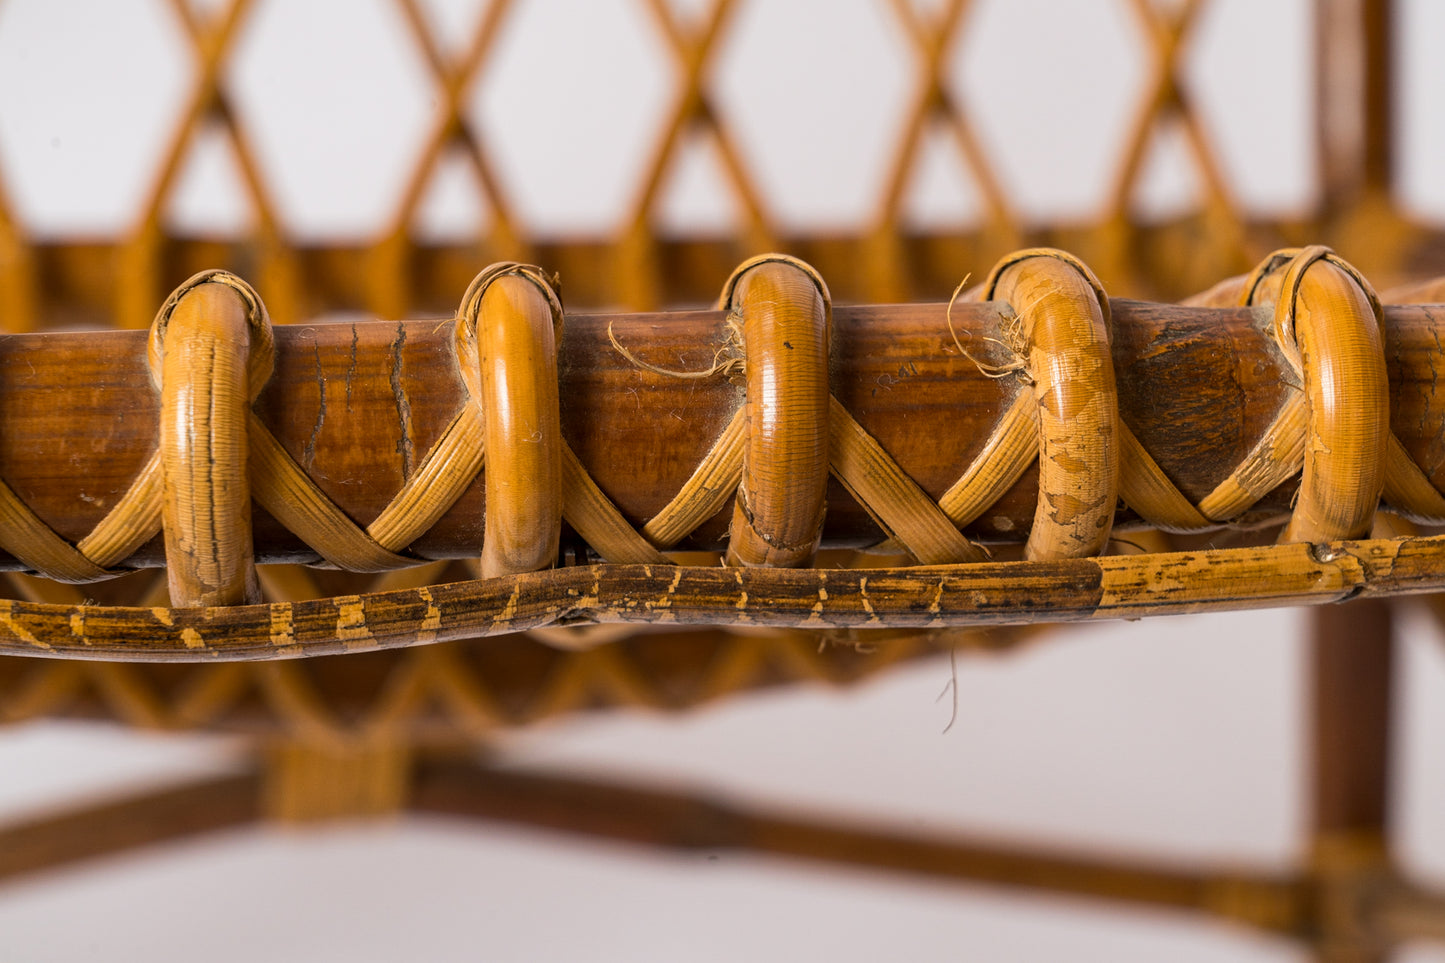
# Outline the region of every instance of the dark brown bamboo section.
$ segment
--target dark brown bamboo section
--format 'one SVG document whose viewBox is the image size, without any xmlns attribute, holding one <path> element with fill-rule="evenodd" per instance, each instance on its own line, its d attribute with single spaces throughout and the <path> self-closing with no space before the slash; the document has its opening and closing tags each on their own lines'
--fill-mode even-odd
<svg viewBox="0 0 1445 963">
<path fill-rule="evenodd" d="M 1392 610 L 1383 599 L 1359 599 L 1331 611 L 1313 613 L 1310 664 L 1311 810 L 1311 857 L 1320 888 L 1316 919 L 1329 959 L 1349 963 L 1371 963 L 1389 958 L 1390 933 L 1369 917 L 1388 892 L 1365 896 L 1383 889 L 1392 872 L 1389 853 L 1393 651 Z"/>
<path fill-rule="evenodd" d="M 468 763 L 433 762 L 419 767 L 412 791 L 412 808 L 419 812 L 492 820 L 667 849 L 698 850 L 718 849 L 777 856 L 836 866 L 1122 902 L 1133 905 L 1202 912 L 1282 933 L 1298 933 L 1305 925 L 1309 895 L 1304 879 L 1203 871 L 1037 851 L 971 840 L 912 837 L 893 829 L 745 809 L 683 792 L 555 775 L 487 769 Z"/>
<path fill-rule="evenodd" d="M 372 522 L 413 473 L 464 402 L 449 321 L 404 321 L 276 328 L 276 370 L 256 404 L 260 419 L 322 491 L 362 526 Z M 607 330 L 646 363 L 682 370 L 706 370 L 727 337 L 723 312 L 706 311 L 650 315 L 568 317 L 560 347 L 559 369 L 563 435 L 589 473 L 629 520 L 640 525 L 681 488 L 742 401 L 742 384 L 725 376 L 684 380 L 639 367 L 612 347 Z M 0 341 L 0 465 L 5 479 L 25 503 L 67 540 L 83 538 L 127 490 L 156 448 L 158 408 L 140 332 L 15 335 Z M 1115 300 L 1113 307 L 1113 348 L 1121 417 L 1183 494 L 1197 501 L 1239 464 L 1265 431 L 1285 397 L 1286 368 L 1253 310 L 1186 308 Z M 979 452 L 1010 398 L 1011 385 L 983 375 L 954 345 L 942 305 L 837 308 L 834 317 L 831 387 L 838 400 L 928 494 L 937 499 Z M 1426 305 L 1386 310 L 1386 346 L 1395 433 L 1437 487 L 1445 486 L 1445 400 L 1435 392 L 1437 313 Z M 412 548 L 421 557 L 474 557 L 481 543 L 485 500 L 479 479 Z M 966 531 L 989 540 L 1021 540 L 1030 529 L 1038 489 L 1030 471 Z M 870 518 L 836 482 L 830 486 L 823 542 L 835 546 L 863 544 L 881 537 Z M 257 561 L 313 560 L 313 553 L 259 509 L 254 522 Z M 987 356 L 985 338 L 998 324 L 996 306 L 958 304 L 951 315 L 960 340 Z M 690 540 L 693 546 L 716 548 L 729 514 L 722 510 Z M 162 565 L 164 548 L 157 538 L 128 560 L 132 566 Z M 1268 502 L 1265 516 L 1286 511 L 1290 492 L 1282 489 Z"/>
<path fill-rule="evenodd" d="M 400 755 L 395 792 L 379 809 L 315 781 L 313 773 L 277 770 L 274 762 L 230 775 L 82 806 L 0 828 L 0 884 L 137 850 L 275 819 L 353 818 L 395 814 L 480 820 L 669 851 L 719 851 L 775 857 L 850 871 L 1067 897 L 1170 912 L 1183 912 L 1305 942 L 1329 959 L 1366 959 L 1408 939 L 1441 939 L 1442 895 L 1392 875 L 1340 877 L 1319 864 L 1286 873 L 1242 866 L 1181 866 L 1164 861 L 1051 851 L 953 833 L 925 837 L 886 822 L 738 805 L 697 791 L 550 772 L 490 767 L 453 754 Z M 339 765 L 338 775 L 357 777 L 353 763 L 373 761 L 364 744 L 328 749 L 305 743 L 287 743 L 283 750 Z M 291 815 L 277 808 L 278 792 L 319 793 Z M 300 774 L 298 786 L 282 788 Z M 1335 918 L 1342 908 L 1350 919 Z"/>
<path fill-rule="evenodd" d="M 549 773 L 522 772 L 483 767 L 468 761 L 429 757 L 416 763 L 399 807 L 417 815 L 475 819 L 606 839 L 631 845 L 676 850 L 723 850 L 781 857 L 854 870 L 920 877 L 940 882 L 979 884 L 1201 914 L 1290 935 L 1303 930 L 1310 902 L 1309 879 L 1245 871 L 1194 870 L 1162 864 L 1053 853 L 963 838 L 925 838 L 891 828 L 804 815 L 752 810 L 681 791 Z M 83 807 L 0 829 L 0 882 L 203 834 L 256 824 L 266 817 L 267 777 L 263 770 L 248 772 Z"/>
<path fill-rule="evenodd" d="M 124 799 L 72 812 L 64 812 L 17 826 L 0 828 L 0 882 L 93 859 L 210 832 L 253 824 L 261 817 L 260 778 L 253 774 L 240 774 Z"/>
</svg>

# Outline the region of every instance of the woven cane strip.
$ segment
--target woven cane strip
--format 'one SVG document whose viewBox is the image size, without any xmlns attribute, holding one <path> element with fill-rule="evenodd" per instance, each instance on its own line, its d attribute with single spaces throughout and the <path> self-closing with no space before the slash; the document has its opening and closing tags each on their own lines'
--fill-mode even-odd
<svg viewBox="0 0 1445 963">
<path fill-rule="evenodd" d="M 1445 520 L 1445 496 L 1435 489 L 1418 465 L 1411 458 L 1397 438 L 1392 433 L 1387 440 L 1384 489 L 1382 494 L 1392 510 L 1412 520 L 1427 524 L 1439 524 Z"/>
<path fill-rule="evenodd" d="M 1386 466 L 1383 496 L 1392 511 L 1421 524 L 1445 524 L 1445 498 L 1432 484 L 1418 464 L 1412 459 L 1396 435 L 1392 431 L 1387 440 Z M 1431 281 L 1390 291 L 1391 303 L 1436 303 L 1445 292 L 1445 278 L 1438 278 Z"/>
<path fill-rule="evenodd" d="M 96 565 L 109 568 L 127 559 L 161 528 L 164 495 L 159 451 L 147 461 L 134 481 L 114 507 L 91 532 L 77 543 L 77 550 Z M 40 571 L 52 578 L 51 569 L 36 567 Z M 256 436 L 253 431 L 250 436 L 253 442 Z"/>
<path fill-rule="evenodd" d="M 1333 305 L 1321 313 L 1344 331 L 1357 329 L 1361 309 L 1372 319 L 1363 329 L 1375 332 L 1346 362 L 1332 356 L 1325 362 L 1358 374 L 1360 396 L 1344 400 L 1323 394 L 1322 384 L 1337 385 L 1343 375 L 1338 369 L 1310 381 L 1317 389 L 1313 408 L 1334 413 L 1356 411 L 1373 412 L 1374 423 L 1342 429 L 1332 426 L 1334 439 L 1346 460 L 1332 468 L 1348 481 L 1343 486 L 1363 485 L 1366 494 L 1357 493 L 1344 509 L 1331 493 L 1339 482 L 1324 482 L 1305 511 L 1342 510 L 1352 521 L 1347 531 L 1357 535 L 1366 532 L 1379 496 L 1366 493 L 1382 476 L 1352 437 L 1387 437 L 1388 402 L 1378 337 L 1379 303 L 1360 274 L 1323 247 L 1273 254 L 1249 278 L 1228 280 L 1192 300 L 1203 306 L 1236 297 L 1251 304 L 1260 297 L 1264 279 L 1296 266 L 1297 275 L 1277 277 L 1275 285 L 1290 295 L 1276 297 L 1276 337 L 1299 378 L 1305 382 L 1299 349 L 1293 346 L 1294 316 L 1304 270 L 1320 260 L 1332 265 L 1359 294 L 1356 304 Z M 1121 469 L 1120 496 L 1152 525 L 1170 531 L 1196 531 L 1235 517 L 1303 468 L 1311 425 L 1309 392 L 1291 397 L 1249 457 L 1196 507 L 1182 495 L 1125 424 L 1119 424 Z M 1445 499 L 1431 500 L 1432 486 L 1394 440 L 1389 441 L 1398 500 L 1423 515 L 1445 507 Z M 980 476 L 985 459 L 1001 458 L 995 444 L 1022 433 L 1017 400 L 1002 426 L 968 474 Z M 945 494 L 945 503 L 957 504 L 966 490 L 961 483 Z M 1013 442 L 1014 464 L 1028 451 L 1025 441 Z M 1030 254 L 1022 252 L 1005 260 L 995 273 Z M 1317 435 L 1315 451 L 1331 451 L 1329 442 Z M 1040 484 L 1041 505 L 1048 497 L 1048 487 Z M 1311 289 L 1317 301 L 1328 297 L 1327 292 Z M 1104 304 L 1096 281 L 1090 285 Z M 982 510 L 974 499 L 969 511 Z M 966 515 L 950 513 L 957 522 Z M 1386 422 L 1379 422 L 1382 405 Z M 983 293 L 993 293 L 987 283 Z"/>
<path fill-rule="evenodd" d="M 1031 385 L 1024 385 L 1015 397 L 981 451 L 965 472 L 940 498 L 940 506 L 953 523 L 961 528 L 971 523 L 1018 481 L 1038 456 L 1039 444 L 1038 438 L 1039 426 L 1036 397 Z"/>
<path fill-rule="evenodd" d="M 273 516 L 334 566 L 348 571 L 379 572 L 414 565 L 416 561 L 390 551 L 358 526 L 335 505 L 253 415 L 250 422 L 251 458 L 256 474 L 253 490 L 255 497 Z"/>
<path fill-rule="evenodd" d="M 417 561 L 398 554 L 392 549 L 404 548 L 417 535 L 416 525 L 432 523 L 474 477 L 475 471 L 457 470 L 458 452 L 469 451 L 468 421 L 462 413 L 418 471 L 373 525 L 388 541 L 380 542 L 350 519 L 316 485 L 252 412 L 247 415 L 251 489 L 256 501 L 333 565 L 352 571 L 383 571 L 415 565 Z M 79 546 L 93 550 L 98 561 L 119 562 L 160 527 L 161 504 L 159 452 L 108 516 Z M 192 286 L 209 281 L 229 286 L 239 294 L 247 307 L 253 331 L 266 330 L 265 342 L 252 355 L 253 397 L 265 379 L 258 372 L 270 370 L 272 346 L 264 305 L 248 284 L 220 271 L 195 276 L 175 291 L 159 315 L 164 319 Z M 389 524 L 398 503 L 414 510 L 410 525 Z M 152 354 L 153 376 L 159 359 Z"/>
<path fill-rule="evenodd" d="M 61 581 L 70 582 L 94 581 L 107 577 L 107 572 L 62 539 L 31 510 L 8 485 L 0 481 L 0 546 L 34 570 Z"/>
<path fill-rule="evenodd" d="M 833 473 L 893 540 L 921 564 L 932 565 L 984 560 L 983 550 L 968 541 L 945 514 L 852 417 L 837 399 L 830 396 L 830 459 Z"/>
<path fill-rule="evenodd" d="M 643 527 L 643 534 L 650 543 L 660 548 L 670 548 L 723 508 L 737 490 L 742 478 L 745 439 L 747 429 L 746 412 L 740 407 L 721 435 L 678 494 Z"/>
<path fill-rule="evenodd" d="M 1213 521 L 1220 522 L 1233 518 L 1246 511 L 1267 494 L 1301 471 L 1304 461 L 1304 448 L 1309 422 L 1309 406 L 1302 393 L 1294 393 L 1288 399 L 1265 433 L 1246 458 L 1234 471 L 1200 502 L 1200 512 Z"/>
<path fill-rule="evenodd" d="M 151 317 L 160 277 L 214 253 L 165 217 L 197 135 L 215 130 L 233 152 L 257 229 L 238 243 L 237 262 L 257 265 L 256 277 L 284 321 L 301 305 L 339 306 L 337 287 L 364 294 L 368 311 L 390 318 L 413 304 L 444 303 L 467 278 L 463 265 L 477 242 L 513 257 L 544 240 L 533 235 L 497 167 L 498 143 L 477 136 L 469 120 L 469 93 L 498 73 L 516 3 L 487 4 L 474 25 L 443 43 L 413 0 L 389 3 L 401 27 L 394 39 L 429 77 L 438 115 L 406 154 L 415 160 L 389 200 L 387 220 L 365 244 L 323 251 L 332 270 L 308 271 L 317 252 L 294 237 L 253 128 L 260 122 L 236 100 L 226 64 L 244 53 L 264 5 L 247 2 L 216 5 L 214 16 L 171 2 L 182 58 L 187 47 L 197 67 L 176 124 L 142 154 L 156 158 L 152 186 L 131 228 L 104 247 L 48 244 L 25 233 L 21 217 L 5 208 L 6 184 L 0 183 L 0 316 L 8 331 L 42 323 L 41 304 L 81 304 L 101 284 L 122 323 L 142 327 Z M 897 112 L 900 122 L 877 198 L 878 220 L 847 236 L 799 239 L 827 258 L 849 297 L 888 301 L 947 284 L 938 272 L 961 249 L 990 250 L 1026 234 L 1029 227 L 1001 174 L 1009 155 L 989 138 L 948 81 L 949 52 L 984 38 L 988 28 L 961 1 L 922 8 L 897 0 L 876 6 L 896 27 L 919 81 Z M 604 243 L 558 245 L 557 262 L 579 265 L 568 281 L 590 301 L 646 306 L 704 297 L 728 266 L 739 239 L 672 238 L 655 215 L 680 154 L 700 138 L 716 146 L 724 179 L 740 208 L 739 238 L 759 250 L 772 248 L 781 216 L 746 158 L 752 145 L 722 119 L 729 114 L 710 78 L 743 52 L 732 26 L 748 5 L 728 0 L 700 6 L 697 18 L 655 0 L 633 6 L 654 25 L 660 55 L 672 61 L 668 116 L 659 122 L 634 179 L 640 188 Z M 1136 59 L 1154 64 L 1109 155 L 1121 159 L 1099 219 L 1070 231 L 1084 249 L 1110 251 L 1120 262 L 1110 274 L 1145 276 L 1171 286 L 1242 256 L 1259 224 L 1240 205 L 1219 147 L 1194 98 L 1178 96 L 1179 78 L 1198 49 L 1192 39 L 1215 3 L 1193 2 L 1168 6 L 1128 3 L 1138 22 Z M 1372 245 L 1393 272 L 1407 267 L 1420 226 L 1383 205 L 1367 218 L 1346 218 L 1359 188 L 1374 187 L 1381 176 L 1356 160 L 1363 142 L 1332 136 L 1321 158 L 1330 184 L 1308 215 L 1314 223 L 1335 225 L 1355 243 Z M 907 224 L 907 198 L 931 129 L 946 131 L 960 152 L 959 167 L 979 189 L 982 216 L 976 230 L 940 237 L 920 235 Z M 1154 136 L 1174 123 L 1182 125 L 1203 191 L 1201 215 L 1141 226 L 1133 203 Z M 483 237 L 443 247 L 427 243 L 411 228 L 439 164 L 450 155 L 466 158 L 491 217 Z M 1367 63 L 1369 76 L 1388 77 L 1387 44 L 1374 44 L 1348 5 L 1319 15 L 1322 63 Z M 1361 108 L 1353 83 L 1316 99 L 1320 117 L 1355 116 Z M 43 270 L 56 256 L 67 263 L 85 257 L 86 270 Z M 110 265 L 119 253 L 122 267 L 109 282 L 89 265 Z M 619 252 L 622 258 L 588 256 L 600 249 Z"/>
<path fill-rule="evenodd" d="M 1304 470 L 1300 501 L 1282 538 L 1310 540 L 1363 534 L 1370 528 L 1381 487 L 1389 487 L 1384 457 L 1399 446 L 1388 431 L 1388 395 L 1380 337 L 1381 311 L 1377 297 L 1358 271 L 1323 247 L 1279 251 L 1264 260 L 1249 277 L 1226 280 L 1190 302 L 1210 306 L 1234 297 L 1244 304 L 1274 301 L 1273 334 L 1299 385 L 1245 461 L 1199 504 L 1200 512 L 1214 522 L 1234 517 L 1289 478 Z M 1388 469 L 1402 492 L 1428 511 L 1433 488 L 1407 457 Z M 1296 334 L 1299 317 L 1308 319 L 1310 352 L 1302 350 Z M 1406 462 L 1419 477 L 1410 480 Z"/>
<path fill-rule="evenodd" d="M 609 561 L 639 564 L 672 564 L 627 521 L 592 479 L 565 441 L 562 450 L 564 517 L 583 539 Z"/>
</svg>

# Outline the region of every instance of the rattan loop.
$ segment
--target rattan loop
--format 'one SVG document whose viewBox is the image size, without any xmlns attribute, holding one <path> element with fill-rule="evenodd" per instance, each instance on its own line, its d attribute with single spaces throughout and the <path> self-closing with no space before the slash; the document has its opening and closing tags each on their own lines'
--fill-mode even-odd
<svg viewBox="0 0 1445 963">
<path fill-rule="evenodd" d="M 148 347 L 151 370 L 161 395 L 159 442 L 164 495 L 163 518 L 171 603 L 180 606 L 219 606 L 252 603 L 261 599 L 252 558 L 247 430 L 251 400 L 259 393 L 273 366 L 274 348 L 263 306 L 243 281 L 221 273 L 207 273 L 190 279 L 166 302 L 152 327 Z"/>
<path fill-rule="evenodd" d="M 486 509 L 481 564 L 484 578 L 540 570 L 556 564 L 562 517 L 563 461 L 557 376 L 557 347 L 563 318 L 560 301 L 539 269 L 505 263 L 488 269 L 473 282 L 464 299 L 456 335 L 464 376 L 474 403 L 481 407 L 484 428 Z"/>
<path fill-rule="evenodd" d="M 829 465 L 829 399 L 828 372 L 831 301 L 826 284 L 813 268 L 793 258 L 772 253 L 741 264 L 724 287 L 721 304 L 737 328 L 746 359 L 746 436 L 742 475 L 730 531 L 727 563 L 740 566 L 800 566 L 810 562 L 821 539 Z"/>
<path fill-rule="evenodd" d="M 1026 549 L 1028 559 L 1041 560 L 1089 556 L 1100 553 L 1108 542 L 1119 494 L 1120 478 L 1119 425 L 1113 367 L 1109 343 L 1109 302 L 1099 282 L 1081 261 L 1061 251 L 1040 248 L 1015 252 L 996 265 L 983 286 L 983 298 L 1010 303 L 1020 320 L 1039 421 L 1039 501 Z"/>
<path fill-rule="evenodd" d="M 1272 327 L 1279 347 L 1301 381 L 1309 411 L 1301 487 L 1295 508 L 1280 540 L 1316 542 L 1368 534 L 1384 486 L 1389 425 L 1389 399 L 1381 333 L 1382 315 L 1379 301 L 1364 276 L 1326 247 L 1278 251 L 1264 262 L 1247 283 L 1245 297 L 1253 297 L 1265 279 L 1282 270 Z"/>
<path fill-rule="evenodd" d="M 213 269 L 197 273 L 177 287 L 162 304 L 152 324 L 147 343 L 147 361 L 153 383 L 160 389 L 166 338 L 171 319 L 178 305 L 193 289 L 206 284 L 217 284 L 231 289 L 244 307 L 250 341 L 246 358 L 247 401 L 256 400 L 273 373 L 275 361 L 275 343 L 270 318 L 264 303 L 251 285 L 241 278 L 227 271 Z"/>
</svg>

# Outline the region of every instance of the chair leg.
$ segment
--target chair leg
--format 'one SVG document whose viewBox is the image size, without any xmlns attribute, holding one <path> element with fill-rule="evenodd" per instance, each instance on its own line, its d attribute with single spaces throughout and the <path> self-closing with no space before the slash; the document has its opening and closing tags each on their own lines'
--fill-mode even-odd
<svg viewBox="0 0 1445 963">
<path fill-rule="evenodd" d="M 1336 963 L 1373 963 L 1387 958 L 1390 940 L 1374 923 L 1373 898 L 1395 878 L 1388 850 L 1393 648 L 1391 608 L 1387 600 L 1365 599 L 1337 606 L 1323 606 L 1311 610 L 1310 709 L 1311 768 L 1308 799 L 1310 810 L 1310 854 L 1316 885 L 1315 951 L 1320 959 Z"/>
</svg>

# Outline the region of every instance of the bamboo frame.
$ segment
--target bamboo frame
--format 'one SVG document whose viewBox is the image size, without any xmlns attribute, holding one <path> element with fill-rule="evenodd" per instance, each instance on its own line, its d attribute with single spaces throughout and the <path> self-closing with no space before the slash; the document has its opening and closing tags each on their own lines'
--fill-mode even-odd
<svg viewBox="0 0 1445 963">
<path fill-rule="evenodd" d="M 1268 872 L 1243 866 L 1186 869 L 1175 865 L 1056 853 L 956 836 L 924 838 L 885 825 L 740 807 L 696 793 L 537 771 L 493 768 L 452 755 L 425 755 L 401 767 L 413 770 L 395 804 L 418 816 L 509 824 L 663 850 L 743 852 L 954 884 L 976 884 L 1190 914 L 1306 943 L 1330 958 L 1363 958 L 1409 939 L 1440 938 L 1445 896 L 1411 884 L 1382 865 L 1352 864 L 1347 875 L 1338 862 L 1324 859 L 1293 873 Z M 245 826 L 276 814 L 273 763 L 248 767 L 239 773 L 62 813 L 0 829 L 0 882 L 162 843 Z M 294 811 L 288 819 L 317 819 L 317 812 Z"/>
</svg>

